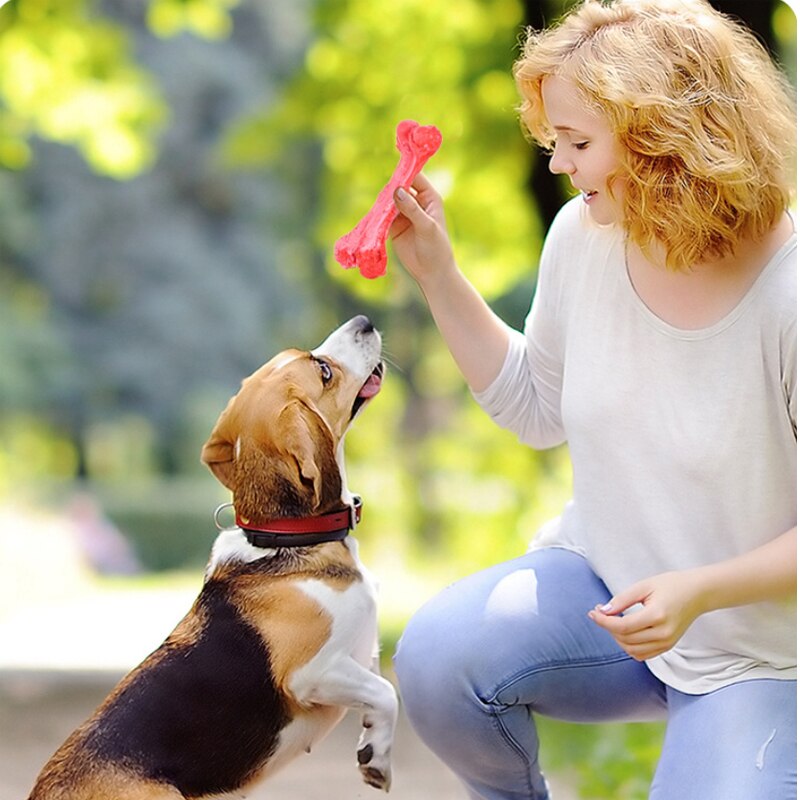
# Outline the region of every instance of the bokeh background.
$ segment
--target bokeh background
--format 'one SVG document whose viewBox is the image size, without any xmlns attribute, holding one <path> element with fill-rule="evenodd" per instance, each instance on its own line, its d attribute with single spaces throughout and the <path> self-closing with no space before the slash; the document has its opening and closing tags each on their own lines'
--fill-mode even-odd
<svg viewBox="0 0 800 800">
<path fill-rule="evenodd" d="M 439 338 L 416 286 L 390 258 L 388 276 L 371 282 L 333 262 L 333 243 L 363 216 L 398 161 L 393 139 L 397 121 L 408 118 L 439 126 L 445 142 L 425 171 L 443 193 L 455 248 L 462 268 L 503 318 L 520 327 L 531 301 L 543 232 L 570 191 L 520 133 L 511 69 L 525 25 L 540 27 L 570 6 L 563 0 L 73 0 L 10 0 L 0 7 L 0 566 L 0 678 L 63 671 L 126 670 L 152 649 L 177 621 L 196 592 L 213 536 L 212 510 L 229 497 L 199 462 L 200 447 L 240 379 L 286 346 L 312 347 L 345 318 L 366 312 L 383 332 L 391 367 L 382 393 L 348 437 L 349 483 L 364 496 L 365 516 L 358 533 L 365 560 L 381 579 L 384 650 L 389 655 L 406 619 L 429 595 L 461 575 L 522 552 L 539 526 L 557 514 L 570 492 L 570 465 L 565 448 L 538 453 L 521 446 L 478 411 Z M 545 756 L 554 769 L 568 771 L 581 797 L 644 798 L 662 732 L 660 726 L 583 727 L 549 723 Z M 753 28 L 796 82 L 796 17 L 782 0 L 713 0 L 713 4 Z"/>
</svg>

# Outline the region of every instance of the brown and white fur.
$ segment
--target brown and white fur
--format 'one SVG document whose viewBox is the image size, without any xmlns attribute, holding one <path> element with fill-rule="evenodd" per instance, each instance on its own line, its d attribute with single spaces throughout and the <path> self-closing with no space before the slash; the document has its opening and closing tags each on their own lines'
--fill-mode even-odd
<svg viewBox="0 0 800 800">
<path fill-rule="evenodd" d="M 358 746 L 358 764 L 367 784 L 389 791 L 390 751 L 397 714 L 397 698 L 392 685 L 378 674 L 374 583 L 359 561 L 353 537 L 312 546 L 266 549 L 250 545 L 240 527 L 222 531 L 214 544 L 202 590 L 190 611 L 161 646 L 122 680 L 95 713 L 64 742 L 42 771 L 28 800 L 171 800 L 212 797 L 234 792 L 239 796 L 324 737 L 351 707 L 363 713 L 363 730 Z M 231 492 L 238 517 L 256 524 L 267 520 L 318 516 L 353 504 L 344 473 L 343 439 L 353 419 L 379 388 L 382 371 L 380 336 L 366 317 L 356 317 L 337 330 L 313 351 L 288 350 L 276 356 L 247 379 L 222 414 L 202 451 L 202 459 Z"/>
</svg>

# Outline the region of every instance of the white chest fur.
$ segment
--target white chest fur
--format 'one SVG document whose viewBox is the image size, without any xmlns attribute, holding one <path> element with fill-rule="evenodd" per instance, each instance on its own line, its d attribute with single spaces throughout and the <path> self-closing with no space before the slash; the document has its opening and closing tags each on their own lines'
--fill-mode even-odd
<svg viewBox="0 0 800 800">
<path fill-rule="evenodd" d="M 218 565 L 232 561 L 237 562 L 248 563 L 263 558 L 273 556 L 277 552 L 273 549 L 258 548 L 249 543 L 241 529 L 237 528 L 221 530 L 214 543 L 206 570 L 206 578 L 210 575 Z"/>
</svg>

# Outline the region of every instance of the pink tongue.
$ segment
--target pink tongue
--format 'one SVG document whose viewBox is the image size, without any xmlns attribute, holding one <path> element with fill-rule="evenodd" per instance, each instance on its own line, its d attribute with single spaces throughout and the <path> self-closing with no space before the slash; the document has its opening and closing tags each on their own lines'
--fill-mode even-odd
<svg viewBox="0 0 800 800">
<path fill-rule="evenodd" d="M 370 398 L 376 395 L 380 391 L 381 385 L 381 379 L 376 375 L 371 375 L 359 391 L 358 396 L 362 398 Z"/>
</svg>

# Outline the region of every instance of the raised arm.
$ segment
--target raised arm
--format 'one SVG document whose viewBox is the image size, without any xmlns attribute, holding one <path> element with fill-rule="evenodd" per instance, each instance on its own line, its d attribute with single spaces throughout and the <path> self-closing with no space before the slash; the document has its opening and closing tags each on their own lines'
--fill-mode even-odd
<svg viewBox="0 0 800 800">
<path fill-rule="evenodd" d="M 413 194 L 401 190 L 395 191 L 395 202 L 400 214 L 394 222 L 390 231 L 395 253 L 405 268 L 418 283 L 430 308 L 433 318 L 465 379 L 473 391 L 480 392 L 486 389 L 500 373 L 508 350 L 510 329 L 491 309 L 459 269 L 455 261 L 445 223 L 442 200 L 430 182 L 420 173 L 412 184 Z"/>
</svg>

